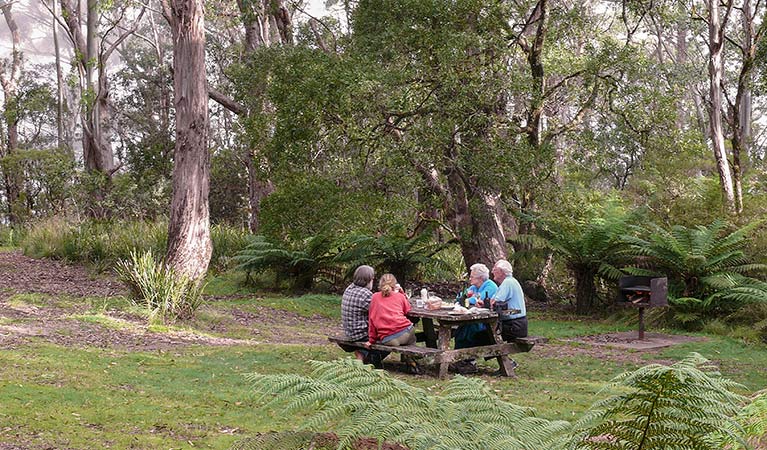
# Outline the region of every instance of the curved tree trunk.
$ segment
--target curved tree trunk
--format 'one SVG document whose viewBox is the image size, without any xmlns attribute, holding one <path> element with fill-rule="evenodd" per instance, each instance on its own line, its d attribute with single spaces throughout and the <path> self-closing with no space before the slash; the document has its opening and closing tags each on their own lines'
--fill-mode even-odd
<svg viewBox="0 0 767 450">
<path fill-rule="evenodd" d="M 173 190 L 168 237 L 167 262 L 173 269 L 194 279 L 200 279 L 206 274 L 212 251 L 210 232 L 208 197 L 209 193 L 210 159 L 208 148 L 208 96 L 205 66 L 204 10 L 202 0 L 173 0 L 169 10 L 165 9 L 174 34 L 174 87 L 176 114 L 176 137 L 173 176 Z"/>
</svg>

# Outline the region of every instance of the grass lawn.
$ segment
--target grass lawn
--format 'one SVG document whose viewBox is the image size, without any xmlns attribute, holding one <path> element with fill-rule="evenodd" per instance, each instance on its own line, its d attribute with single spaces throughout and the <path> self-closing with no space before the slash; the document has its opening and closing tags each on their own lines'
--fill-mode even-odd
<svg viewBox="0 0 767 450">
<path fill-rule="evenodd" d="M 42 334 L 3 346 L 0 357 L 0 443 L 35 448 L 229 448 L 234 442 L 257 432 L 293 429 L 301 420 L 256 404 L 244 373 L 307 373 L 306 360 L 330 360 L 349 356 L 337 347 L 323 342 L 329 324 L 340 325 L 339 297 L 323 295 L 292 297 L 249 292 L 226 279 L 218 279 L 207 286 L 211 300 L 194 321 L 183 326 L 136 330 L 148 338 L 180 330 L 240 341 L 169 346 L 151 350 L 85 345 L 65 345 Z M 605 398 L 604 385 L 615 375 L 648 363 L 676 361 L 695 351 L 717 363 L 723 375 L 744 385 L 743 393 L 749 394 L 767 387 L 767 345 L 747 345 L 732 339 L 706 335 L 707 341 L 684 344 L 653 352 L 600 350 L 563 340 L 569 337 L 628 330 L 633 327 L 596 321 L 564 319 L 536 312 L 533 304 L 530 319 L 530 334 L 551 337 L 551 341 L 525 354 L 514 355 L 520 366 L 516 380 L 480 375 L 503 400 L 534 408 L 541 418 L 575 420 L 595 401 Z M 33 294 L 17 294 L 0 301 L 0 335 L 29 326 L 28 317 L 11 311 L 45 310 L 51 306 L 68 312 L 57 320 L 117 334 L 133 324 L 111 318 L 134 311 L 125 299 L 72 298 Z M 413 376 L 395 372 L 390 375 L 437 392 L 445 383 L 430 376 Z M 243 323 L 241 317 L 257 317 L 268 310 L 290 320 Z M 305 343 L 285 343 L 279 338 L 287 333 L 301 336 Z M 255 334 L 254 327 L 265 328 Z"/>
</svg>

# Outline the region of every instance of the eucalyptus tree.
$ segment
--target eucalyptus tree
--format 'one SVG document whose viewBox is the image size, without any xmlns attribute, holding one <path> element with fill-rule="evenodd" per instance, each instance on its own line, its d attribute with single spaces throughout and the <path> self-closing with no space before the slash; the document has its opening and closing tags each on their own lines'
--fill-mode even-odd
<svg viewBox="0 0 767 450">
<path fill-rule="evenodd" d="M 204 11 L 202 0 L 174 0 L 169 4 L 167 0 L 162 0 L 163 13 L 172 30 L 173 38 L 174 97 L 176 124 L 176 132 L 173 173 L 173 191 L 170 213 L 166 262 L 177 274 L 195 280 L 201 279 L 206 273 L 212 252 L 210 232 L 208 196 L 209 192 L 210 160 L 208 146 L 208 91 L 205 74 L 205 44 Z"/>
<path fill-rule="evenodd" d="M 88 0 L 84 19 L 79 3 L 74 3 L 70 0 L 61 0 L 61 17 L 55 19 L 63 21 L 66 32 L 74 48 L 74 60 L 79 74 L 81 97 L 84 102 L 84 107 L 81 111 L 81 123 L 83 131 L 83 159 L 87 170 L 100 173 L 110 178 L 115 171 L 115 166 L 110 125 L 112 110 L 108 72 L 110 57 L 122 42 L 135 31 L 146 9 L 145 5 L 136 11 L 131 1 L 107 5 L 94 0 Z M 133 16 L 132 23 L 126 24 L 125 16 Z M 85 24 L 86 34 L 82 32 Z"/>
</svg>

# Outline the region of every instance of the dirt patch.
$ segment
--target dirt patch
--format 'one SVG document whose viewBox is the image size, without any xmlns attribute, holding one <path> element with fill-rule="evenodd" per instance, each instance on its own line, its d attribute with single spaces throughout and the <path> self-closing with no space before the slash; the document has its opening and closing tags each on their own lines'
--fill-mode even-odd
<svg viewBox="0 0 767 450">
<path fill-rule="evenodd" d="M 119 295 L 125 293 L 125 285 L 107 276 L 93 276 L 84 267 L 66 264 L 60 261 L 50 260 L 39 260 L 27 257 L 18 251 L 0 252 L 0 300 L 7 298 L 16 293 L 36 293 L 60 296 L 83 297 L 91 296 L 104 297 Z"/>
<path fill-rule="evenodd" d="M 84 321 L 73 316 L 89 313 L 89 302 L 76 303 L 78 299 L 86 297 L 109 297 L 126 294 L 124 284 L 107 275 L 93 276 L 83 267 L 65 264 L 59 261 L 34 259 L 24 256 L 18 251 L 0 253 L 0 348 L 15 348 L 35 340 L 41 340 L 63 346 L 113 348 L 134 351 L 155 351 L 195 345 L 221 346 L 252 345 L 263 343 L 315 345 L 327 345 L 326 333 L 339 330 L 340 326 L 336 321 L 323 316 L 303 317 L 295 313 L 277 309 L 256 306 L 248 311 L 236 308 L 229 310 L 214 309 L 239 326 L 251 330 L 250 337 L 239 339 L 212 336 L 189 331 L 151 332 L 142 317 L 117 310 L 98 311 L 100 315 L 116 322 L 116 326 Z M 15 294 L 43 294 L 34 305 L 7 301 Z M 223 323 L 209 325 L 203 333 L 225 334 L 228 327 Z M 57 304 L 61 295 L 73 299 L 63 308 Z"/>
<path fill-rule="evenodd" d="M 698 337 L 682 335 L 673 335 L 657 333 L 645 333 L 644 338 L 640 340 L 638 336 L 638 332 L 621 332 L 615 333 L 587 336 L 570 339 L 566 341 L 581 343 L 598 346 L 602 346 L 633 350 L 650 350 L 663 348 L 678 344 L 705 341 L 706 339 L 702 337 Z"/>
</svg>

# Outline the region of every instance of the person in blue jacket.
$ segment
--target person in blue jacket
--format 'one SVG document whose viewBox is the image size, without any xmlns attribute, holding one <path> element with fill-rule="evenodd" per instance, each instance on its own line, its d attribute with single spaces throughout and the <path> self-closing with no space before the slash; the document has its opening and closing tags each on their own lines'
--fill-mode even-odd
<svg viewBox="0 0 767 450">
<path fill-rule="evenodd" d="M 483 307 L 484 301 L 488 301 L 496 295 L 497 287 L 496 283 L 489 279 L 490 275 L 490 271 L 485 264 L 478 263 L 470 266 L 470 285 L 466 292 L 466 295 L 469 301 L 469 306 Z M 485 324 L 479 323 L 459 326 L 455 333 L 455 348 L 457 349 L 492 344 Z M 477 372 L 476 362 L 473 358 L 469 360 L 460 361 L 455 364 L 454 369 L 460 373 L 468 374 Z"/>
</svg>

